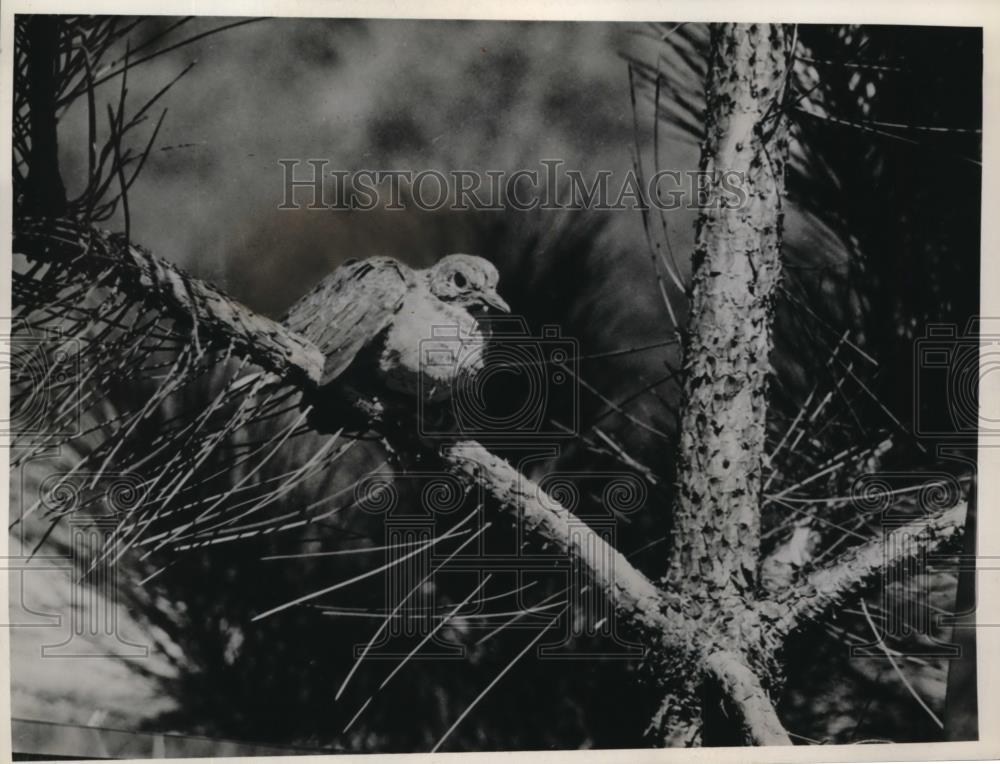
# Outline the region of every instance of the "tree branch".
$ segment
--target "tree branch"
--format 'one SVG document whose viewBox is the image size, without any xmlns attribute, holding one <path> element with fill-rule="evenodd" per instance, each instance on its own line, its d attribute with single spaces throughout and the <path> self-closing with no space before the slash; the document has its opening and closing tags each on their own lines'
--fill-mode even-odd
<svg viewBox="0 0 1000 764">
<path fill-rule="evenodd" d="M 649 644 L 660 646 L 667 653 L 690 640 L 693 629 L 672 602 L 619 552 L 535 483 L 475 441 L 462 441 L 442 449 L 442 458 L 448 469 L 471 485 L 479 486 L 505 510 L 512 512 L 522 520 L 525 530 L 555 546 L 558 551 L 585 568 L 590 578 L 611 604 L 624 624 L 638 630 Z"/>
<path fill-rule="evenodd" d="M 705 669 L 719 685 L 727 701 L 737 713 L 745 742 L 752 745 L 792 745 L 791 740 L 777 716 L 774 706 L 755 674 L 738 655 L 724 650 L 709 655 L 705 662 Z"/>
<path fill-rule="evenodd" d="M 29 220 L 18 220 L 14 232 L 13 250 L 36 262 L 52 264 L 95 276 L 112 271 L 111 283 L 121 287 L 135 302 L 161 309 L 165 315 L 190 328 L 192 342 L 207 347 L 233 347 L 234 351 L 291 382 L 307 387 L 319 380 L 324 358 L 318 349 L 305 339 L 276 322 L 258 314 L 230 298 L 217 288 L 190 275 L 180 268 L 127 241 L 123 236 L 79 225 L 69 220 Z"/>
<path fill-rule="evenodd" d="M 911 521 L 887 531 L 884 535 L 850 549 L 834 562 L 809 574 L 803 582 L 795 583 L 785 596 L 761 604 L 760 609 L 773 617 L 769 638 L 779 645 L 795 630 L 817 619 L 830 609 L 856 593 L 878 575 L 900 563 L 934 551 L 960 535 L 963 530 L 967 506 L 964 501 L 953 506 Z"/>
<path fill-rule="evenodd" d="M 439 456 L 413 436 L 401 422 L 387 418 L 382 406 L 353 391 L 343 390 L 342 401 L 328 385 L 319 396 L 314 395 L 324 360 L 319 350 L 300 335 L 228 298 L 223 292 L 116 235 L 79 226 L 71 221 L 18 222 L 13 250 L 33 260 L 104 276 L 103 282 L 115 285 L 148 308 L 155 308 L 190 327 L 193 341 L 209 347 L 229 348 L 299 388 L 314 407 L 351 407 L 402 450 L 421 449 L 421 457 L 443 459 L 444 467 L 496 500 L 501 508 L 523 519 L 525 529 L 582 565 L 625 623 L 645 637 L 649 644 L 665 647 L 686 627 L 677 602 L 668 602 L 656 586 L 590 528 L 505 461 L 471 440 L 445 447 Z"/>
</svg>

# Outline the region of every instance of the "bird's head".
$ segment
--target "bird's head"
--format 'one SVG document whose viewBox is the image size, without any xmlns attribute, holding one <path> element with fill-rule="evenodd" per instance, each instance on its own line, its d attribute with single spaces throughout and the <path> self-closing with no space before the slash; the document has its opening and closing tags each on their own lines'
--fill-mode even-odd
<svg viewBox="0 0 1000 764">
<path fill-rule="evenodd" d="M 457 305 L 470 310 L 493 308 L 505 313 L 510 313 L 510 306 L 498 295 L 497 288 L 499 274 L 494 265 L 482 257 L 465 254 L 452 254 L 444 257 L 427 271 L 428 285 L 431 292 L 442 301 Z"/>
</svg>

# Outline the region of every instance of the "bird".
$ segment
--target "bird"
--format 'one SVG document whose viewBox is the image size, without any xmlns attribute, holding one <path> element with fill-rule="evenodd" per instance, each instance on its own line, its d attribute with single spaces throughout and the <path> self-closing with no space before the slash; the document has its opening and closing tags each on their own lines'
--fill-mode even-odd
<svg viewBox="0 0 1000 764">
<path fill-rule="evenodd" d="M 448 400 L 458 385 L 473 380 L 484 366 L 484 352 L 488 334 L 478 320 L 491 309 L 509 314 L 510 307 L 497 291 L 499 275 L 495 266 L 483 257 L 461 253 L 446 255 L 428 269 L 416 270 L 389 256 L 377 256 L 345 262 L 293 305 L 284 318 L 285 325 L 316 345 L 325 358 L 319 385 L 323 387 L 339 381 L 349 381 L 355 387 L 369 393 L 372 382 L 389 391 L 432 402 Z"/>
</svg>

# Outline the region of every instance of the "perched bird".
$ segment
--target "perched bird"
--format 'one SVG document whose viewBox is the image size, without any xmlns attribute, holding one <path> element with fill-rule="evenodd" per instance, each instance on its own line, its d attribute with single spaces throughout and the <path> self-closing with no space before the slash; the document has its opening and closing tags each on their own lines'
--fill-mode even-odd
<svg viewBox="0 0 1000 764">
<path fill-rule="evenodd" d="M 314 343 L 326 357 L 320 385 L 326 385 L 344 376 L 356 387 L 368 393 L 373 382 L 390 390 L 436 402 L 449 398 L 456 385 L 471 378 L 482 369 L 486 336 L 477 324 L 477 317 L 491 308 L 508 313 L 510 308 L 497 292 L 499 276 L 495 266 L 481 257 L 464 254 L 448 255 L 426 270 L 414 270 L 390 257 L 375 257 L 343 264 L 294 305 L 285 318 L 285 324 Z"/>
</svg>

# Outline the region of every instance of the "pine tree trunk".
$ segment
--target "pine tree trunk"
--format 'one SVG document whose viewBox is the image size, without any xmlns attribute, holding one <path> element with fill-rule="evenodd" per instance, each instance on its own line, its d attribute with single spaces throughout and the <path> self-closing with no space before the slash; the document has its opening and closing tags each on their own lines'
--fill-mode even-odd
<svg viewBox="0 0 1000 764">
<path fill-rule="evenodd" d="M 788 33 L 780 26 L 726 24 L 713 28 L 711 65 L 707 93 L 706 137 L 700 169 L 712 176 L 698 219 L 690 316 L 685 352 L 685 377 L 674 539 L 669 581 L 695 598 L 709 598 L 716 613 L 732 597 L 740 601 L 755 587 L 759 562 L 759 508 L 763 466 L 773 303 L 781 272 L 780 249 L 787 133 L 780 104 L 787 64 Z M 743 199 L 735 199 L 723 184 L 726 177 L 743 188 Z"/>
<path fill-rule="evenodd" d="M 706 103 L 705 135 L 700 168 L 709 178 L 698 218 L 684 365 L 685 376 L 671 555 L 665 586 L 689 604 L 689 613 L 713 643 L 705 653 L 717 650 L 743 655 L 753 665 L 755 648 L 748 646 L 747 626 L 755 633 L 754 605 L 760 560 L 760 510 L 774 297 L 781 273 L 780 251 L 787 131 L 781 101 L 789 65 L 790 29 L 771 25 L 722 24 L 713 26 Z M 716 705 L 704 706 L 705 688 L 693 672 L 675 679 L 683 684 L 661 710 L 660 729 L 666 744 L 697 744 L 703 720 L 702 743 L 733 742 L 709 731 Z"/>
</svg>

